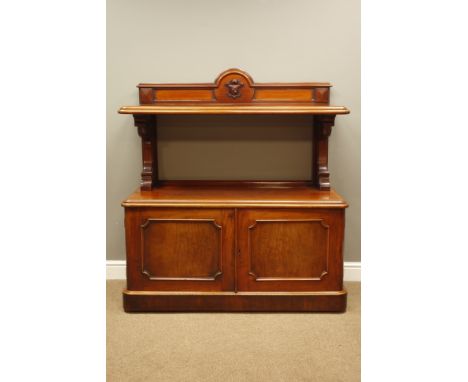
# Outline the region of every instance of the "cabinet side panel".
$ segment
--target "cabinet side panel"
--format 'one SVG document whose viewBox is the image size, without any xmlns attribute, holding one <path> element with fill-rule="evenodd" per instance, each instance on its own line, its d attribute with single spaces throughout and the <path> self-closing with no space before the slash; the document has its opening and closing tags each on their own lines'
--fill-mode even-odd
<svg viewBox="0 0 468 382">
<path fill-rule="evenodd" d="M 127 286 L 128 289 L 132 289 L 141 276 L 139 271 L 140 265 L 139 255 L 140 241 L 138 226 L 140 209 L 125 208 L 125 227 L 126 249 L 126 264 Z"/>
</svg>

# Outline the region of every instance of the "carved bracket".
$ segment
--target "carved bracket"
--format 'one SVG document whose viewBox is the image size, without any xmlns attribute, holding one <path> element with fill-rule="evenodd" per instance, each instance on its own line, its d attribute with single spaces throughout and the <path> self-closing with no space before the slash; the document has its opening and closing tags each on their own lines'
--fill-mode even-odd
<svg viewBox="0 0 468 382">
<path fill-rule="evenodd" d="M 142 141 L 142 167 L 140 187 L 142 191 L 150 191 L 152 187 L 157 181 L 158 177 L 157 152 L 157 140 L 156 119 L 156 115 L 134 115 L 134 124 L 138 129 L 138 133 Z"/>
<path fill-rule="evenodd" d="M 335 115 L 318 115 L 314 117 L 314 136 L 313 159 L 313 183 L 321 190 L 330 190 L 330 174 L 328 166 L 328 139 L 331 133 L 335 119 Z"/>
</svg>

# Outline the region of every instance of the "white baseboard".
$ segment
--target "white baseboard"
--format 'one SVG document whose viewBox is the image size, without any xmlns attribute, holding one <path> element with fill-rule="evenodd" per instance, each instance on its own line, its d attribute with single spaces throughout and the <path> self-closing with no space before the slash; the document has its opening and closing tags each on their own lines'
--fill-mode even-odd
<svg viewBox="0 0 468 382">
<path fill-rule="evenodd" d="M 107 260 L 106 265 L 106 278 L 109 280 L 117 279 L 120 280 L 126 280 L 126 260 Z M 361 262 L 344 262 L 344 281 L 351 281 L 361 282 Z"/>
<path fill-rule="evenodd" d="M 106 263 L 106 279 L 111 280 L 125 280 L 126 278 L 126 261 L 124 260 L 107 260 Z"/>
<path fill-rule="evenodd" d="M 361 262 L 344 262 L 344 281 L 350 282 L 361 282 Z"/>
</svg>

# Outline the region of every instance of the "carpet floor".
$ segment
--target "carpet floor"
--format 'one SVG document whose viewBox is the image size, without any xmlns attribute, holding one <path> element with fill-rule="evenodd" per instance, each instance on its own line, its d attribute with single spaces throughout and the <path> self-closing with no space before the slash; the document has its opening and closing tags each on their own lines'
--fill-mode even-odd
<svg viewBox="0 0 468 382">
<path fill-rule="evenodd" d="M 111 280 L 107 282 L 107 382 L 162 382 L 171 381 L 235 382 L 266 381 L 349 382 L 360 381 L 360 283 L 346 283 L 348 294 L 348 310 L 345 314 L 259 313 L 170 313 L 128 314 L 123 311 L 121 293 L 125 286 L 125 281 Z"/>
</svg>

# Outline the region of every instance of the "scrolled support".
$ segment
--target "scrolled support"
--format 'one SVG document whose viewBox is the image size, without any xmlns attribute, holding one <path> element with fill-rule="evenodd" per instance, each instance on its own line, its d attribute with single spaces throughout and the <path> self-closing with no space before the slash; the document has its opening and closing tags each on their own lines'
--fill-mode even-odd
<svg viewBox="0 0 468 382">
<path fill-rule="evenodd" d="M 141 191 L 151 191 L 154 185 L 157 183 L 158 177 L 157 148 L 157 132 L 156 115 L 133 115 L 134 119 L 134 123 L 138 130 L 138 133 L 142 141 L 142 167 L 140 187 Z"/>
<path fill-rule="evenodd" d="M 313 152 L 313 183 L 321 190 L 330 190 L 330 174 L 328 166 L 328 139 L 334 125 L 335 115 L 318 115 L 314 117 Z"/>
</svg>

